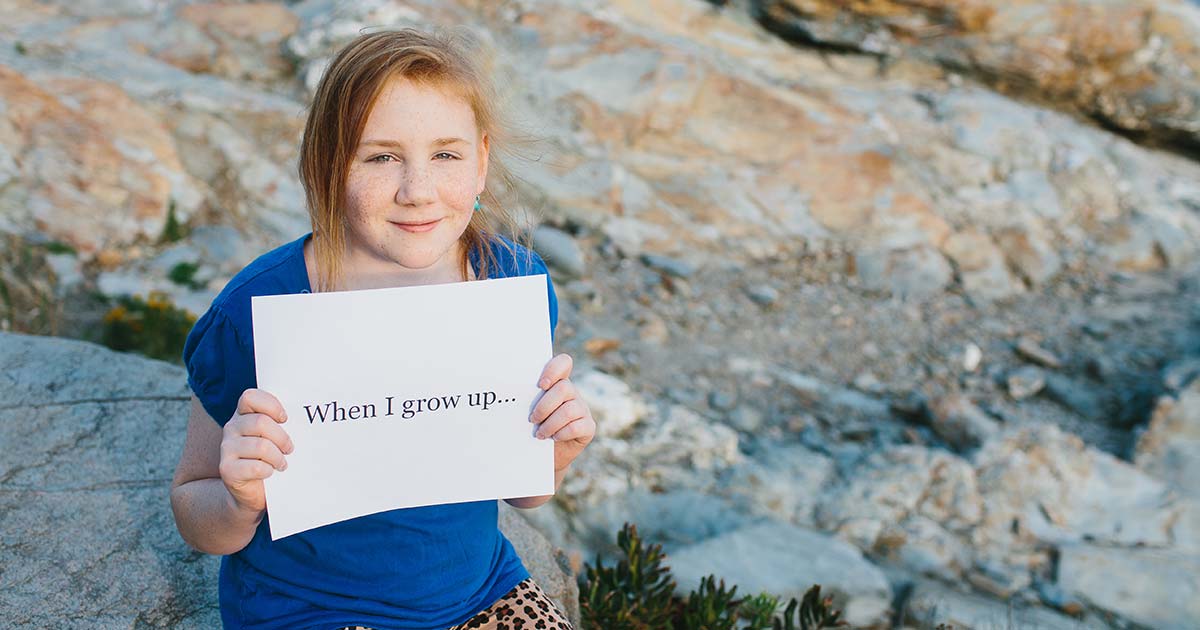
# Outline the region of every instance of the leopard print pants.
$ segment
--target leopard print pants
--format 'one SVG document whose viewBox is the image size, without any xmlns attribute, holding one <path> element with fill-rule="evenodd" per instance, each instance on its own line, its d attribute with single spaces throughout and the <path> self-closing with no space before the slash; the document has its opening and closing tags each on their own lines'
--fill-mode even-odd
<svg viewBox="0 0 1200 630">
<path fill-rule="evenodd" d="M 520 583 L 500 599 L 462 624 L 454 626 L 448 630 L 575 630 L 570 622 L 531 577 Z M 362 626 L 343 627 L 339 630 L 373 630 Z"/>
</svg>

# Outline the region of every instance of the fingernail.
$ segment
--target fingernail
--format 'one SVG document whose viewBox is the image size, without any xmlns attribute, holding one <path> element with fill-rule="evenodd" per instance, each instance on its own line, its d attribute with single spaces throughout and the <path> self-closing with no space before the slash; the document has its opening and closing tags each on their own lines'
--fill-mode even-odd
<svg viewBox="0 0 1200 630">
<path fill-rule="evenodd" d="M 287 462 L 285 460 L 277 470 L 282 471 L 286 470 L 287 466 Z"/>
</svg>

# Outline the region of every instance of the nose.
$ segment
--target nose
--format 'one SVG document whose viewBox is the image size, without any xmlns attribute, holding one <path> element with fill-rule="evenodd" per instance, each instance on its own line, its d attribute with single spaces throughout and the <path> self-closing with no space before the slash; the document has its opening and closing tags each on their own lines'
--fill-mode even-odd
<svg viewBox="0 0 1200 630">
<path fill-rule="evenodd" d="M 396 204 L 408 206 L 416 206 L 425 205 L 433 202 L 435 198 L 435 184 L 427 167 L 419 165 L 406 165 L 401 171 L 395 195 Z"/>
</svg>

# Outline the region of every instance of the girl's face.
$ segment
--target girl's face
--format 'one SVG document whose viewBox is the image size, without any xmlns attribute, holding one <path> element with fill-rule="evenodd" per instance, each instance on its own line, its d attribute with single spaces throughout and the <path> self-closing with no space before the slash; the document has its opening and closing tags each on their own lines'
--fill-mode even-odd
<svg viewBox="0 0 1200 630">
<path fill-rule="evenodd" d="M 396 77 L 386 84 L 369 114 L 347 176 L 345 210 L 347 229 L 346 273 L 349 284 L 381 286 L 404 284 L 421 277 L 422 281 L 446 281 L 459 278 L 460 238 L 471 219 L 476 196 L 484 190 L 488 161 L 488 137 L 480 134 L 470 104 L 456 95 Z"/>
</svg>

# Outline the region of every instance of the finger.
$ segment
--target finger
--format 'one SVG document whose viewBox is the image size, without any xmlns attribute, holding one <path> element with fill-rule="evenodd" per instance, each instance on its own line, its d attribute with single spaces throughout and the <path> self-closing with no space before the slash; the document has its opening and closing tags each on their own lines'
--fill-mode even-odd
<svg viewBox="0 0 1200 630">
<path fill-rule="evenodd" d="M 277 470 L 265 461 L 249 459 L 231 459 L 221 464 L 219 470 L 223 480 L 227 483 L 234 484 L 266 479 L 272 475 Z"/>
<path fill-rule="evenodd" d="M 574 440 L 582 441 L 584 445 L 588 444 L 594 438 L 595 432 L 595 421 L 590 417 L 585 417 L 573 421 L 557 431 L 551 437 L 556 442 L 564 442 Z"/>
<path fill-rule="evenodd" d="M 568 380 L 561 380 L 542 395 L 530 415 L 530 422 L 541 423 L 563 404 L 577 397 L 577 391 L 572 383 Z"/>
<path fill-rule="evenodd" d="M 277 422 L 286 422 L 287 418 L 286 412 L 281 404 L 275 396 L 263 390 L 255 389 L 246 389 L 239 398 L 236 413 L 240 414 L 261 413 L 268 415 Z"/>
<path fill-rule="evenodd" d="M 553 435 L 566 425 L 587 415 L 587 409 L 578 400 L 569 400 L 555 410 L 546 421 L 539 426 L 535 434 L 538 439 L 544 439 Z"/>
<path fill-rule="evenodd" d="M 241 459 L 263 461 L 277 470 L 286 470 L 287 464 L 284 455 L 274 443 L 264 438 L 258 437 L 241 437 L 231 440 L 227 455 Z"/>
<path fill-rule="evenodd" d="M 294 445 L 289 435 L 272 417 L 256 413 L 240 416 L 232 423 L 234 432 L 242 436 L 255 436 L 265 438 L 271 441 L 284 453 L 291 453 L 294 449 Z"/>
<path fill-rule="evenodd" d="M 542 390 L 547 390 L 557 382 L 564 379 L 569 378 L 573 367 L 573 360 L 570 355 L 563 353 L 552 358 L 545 366 L 539 380 L 538 385 Z"/>
</svg>

